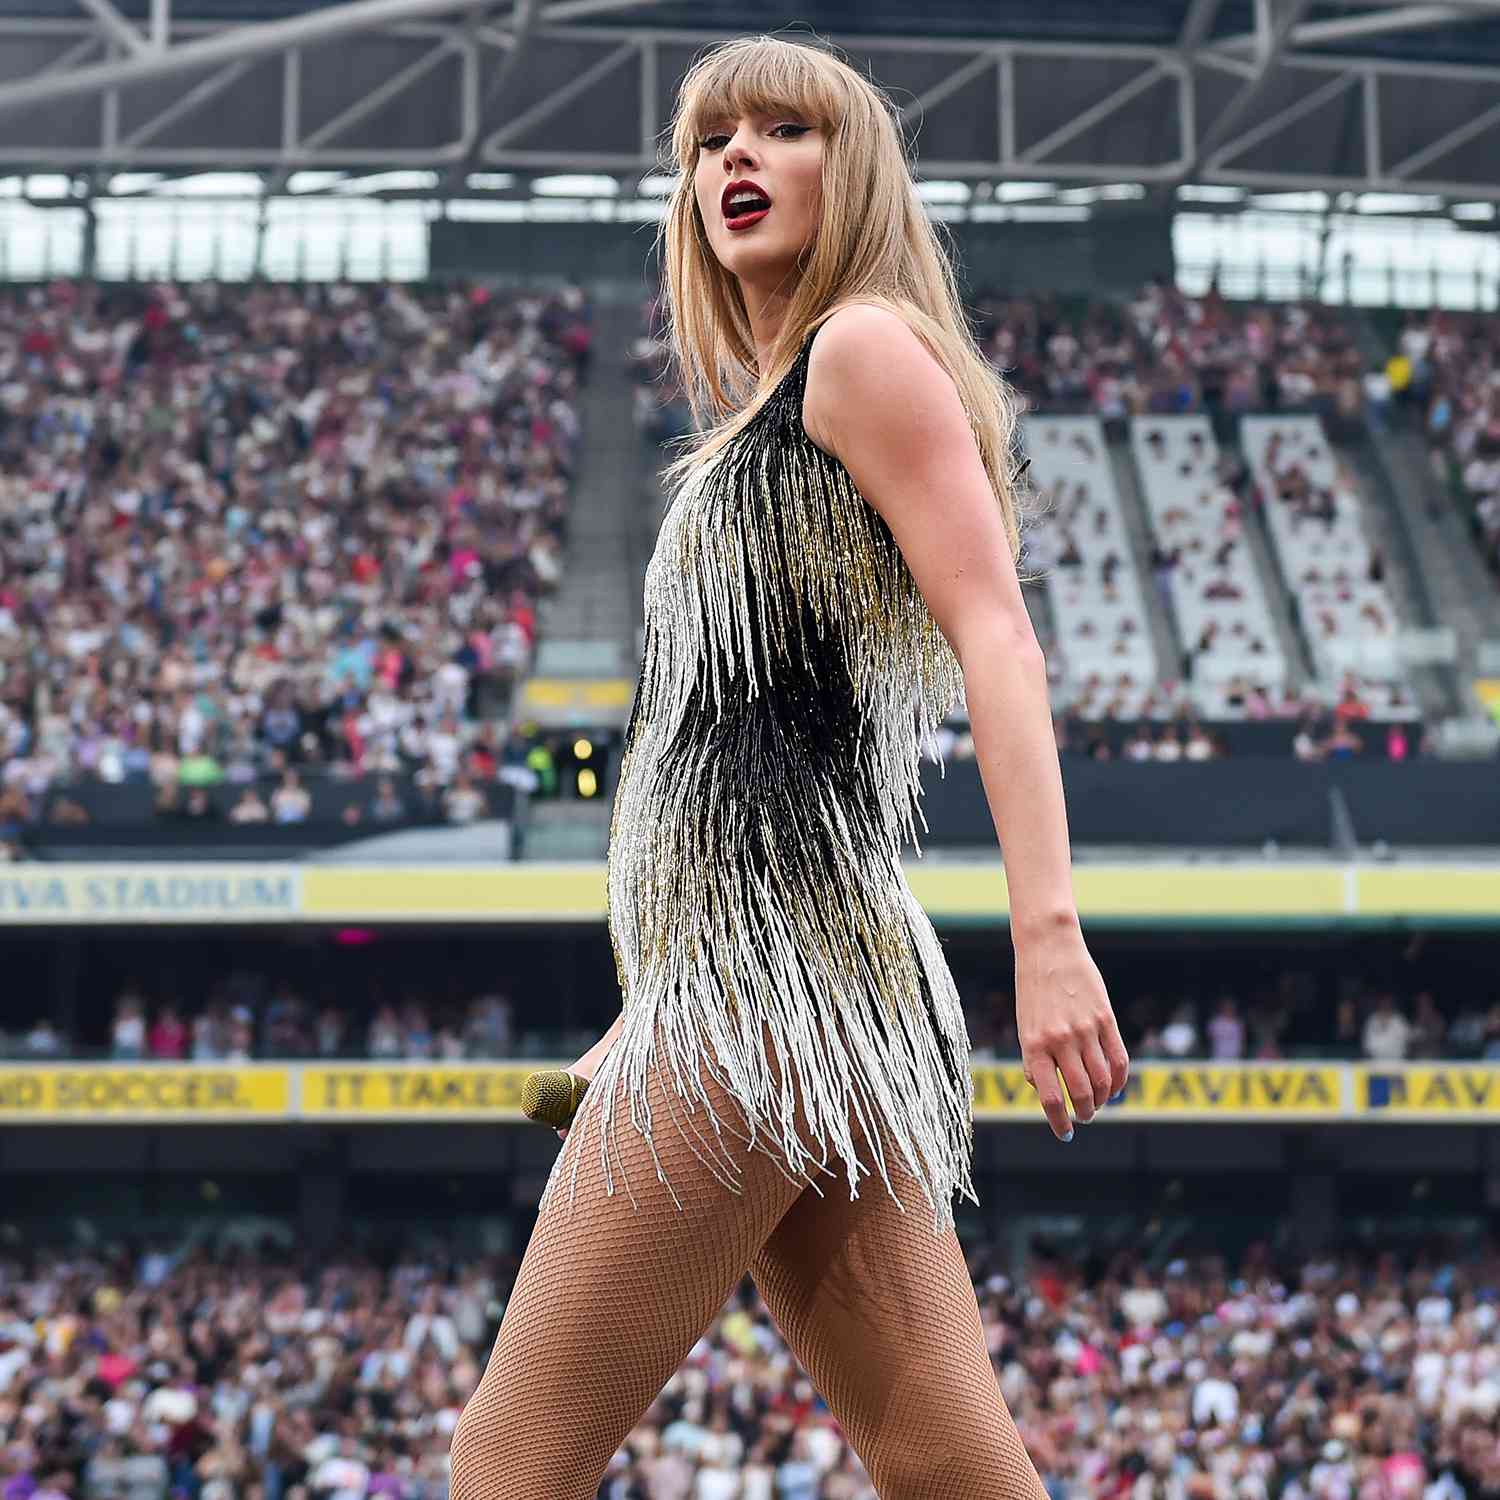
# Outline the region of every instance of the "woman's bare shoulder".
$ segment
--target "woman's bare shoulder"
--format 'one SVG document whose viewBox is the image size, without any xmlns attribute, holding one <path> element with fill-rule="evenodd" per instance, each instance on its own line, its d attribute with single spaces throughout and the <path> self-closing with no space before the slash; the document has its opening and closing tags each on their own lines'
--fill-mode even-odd
<svg viewBox="0 0 1500 1500">
<path fill-rule="evenodd" d="M 837 434 L 848 428 L 850 421 L 880 421 L 891 400 L 906 394 L 920 399 L 952 381 L 904 316 L 884 304 L 853 301 L 842 304 L 824 318 L 813 340 L 803 398 L 803 423 L 811 441 L 832 454 Z"/>
</svg>

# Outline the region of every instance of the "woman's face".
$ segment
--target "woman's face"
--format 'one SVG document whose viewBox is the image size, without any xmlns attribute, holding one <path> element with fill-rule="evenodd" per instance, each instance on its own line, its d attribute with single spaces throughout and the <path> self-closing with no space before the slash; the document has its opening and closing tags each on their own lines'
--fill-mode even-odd
<svg viewBox="0 0 1500 1500">
<path fill-rule="evenodd" d="M 785 289 L 796 279 L 799 257 L 813 240 L 821 206 L 821 171 L 825 134 L 820 126 L 786 109 L 709 122 L 700 136 L 694 186 L 697 205 L 711 246 L 719 262 L 747 287 L 768 293 Z M 764 201 L 751 207 L 769 210 L 757 214 L 726 204 L 725 191 L 733 182 L 752 182 Z"/>
</svg>

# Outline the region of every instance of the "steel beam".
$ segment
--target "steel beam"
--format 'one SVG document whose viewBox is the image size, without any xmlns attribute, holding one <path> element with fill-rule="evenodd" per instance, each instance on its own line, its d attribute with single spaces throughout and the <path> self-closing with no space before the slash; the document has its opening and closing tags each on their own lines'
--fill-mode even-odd
<svg viewBox="0 0 1500 1500">
<path fill-rule="evenodd" d="M 1251 172 L 1236 169 L 1215 168 L 1206 170 L 1200 180 L 1205 183 L 1241 187 L 1251 192 L 1322 191 L 1334 194 L 1344 192 L 1387 192 L 1403 194 L 1419 193 L 1463 200 L 1500 202 L 1500 184 L 1493 181 L 1464 183 L 1450 180 L 1423 180 L 1419 183 L 1387 177 L 1376 181 L 1364 181 L 1314 172 L 1260 171 Z"/>
<path fill-rule="evenodd" d="M 1317 88 L 1264 120 L 1240 136 L 1227 141 L 1205 159 L 1208 165 L 1215 168 L 1267 140 L 1335 98 L 1359 82 L 1360 75 L 1342 72 L 1333 75 Z"/>
<path fill-rule="evenodd" d="M 900 111 L 902 123 L 911 124 L 928 109 L 940 103 L 992 68 L 994 64 L 994 54 L 987 50 L 978 53 L 957 69 L 917 96 Z"/>
<path fill-rule="evenodd" d="M 1367 179 L 1376 180 L 1382 176 L 1381 153 L 1382 134 L 1380 122 L 1380 103 L 1378 77 L 1374 72 L 1368 70 L 1360 75 L 1363 124 L 1365 139 L 1365 167 Z"/>
<path fill-rule="evenodd" d="M 97 32 L 91 31 L 37 71 L 33 76 L 44 76 L 74 68 L 93 52 L 99 49 L 102 44 Z"/>
<path fill-rule="evenodd" d="M 507 35 L 508 47 L 505 57 L 486 86 L 480 100 L 479 115 L 474 138 L 470 143 L 470 157 L 476 159 L 480 145 L 479 135 L 496 102 L 502 100 L 528 52 L 539 16 L 540 0 L 517 0 L 511 27 Z"/>
<path fill-rule="evenodd" d="M 557 0 L 552 4 L 547 6 L 541 19 L 548 24 L 568 22 L 622 10 L 638 11 L 670 2 L 668 0 Z"/>
<path fill-rule="evenodd" d="M 1014 52 L 1007 48 L 1000 55 L 997 81 L 999 106 L 998 135 L 998 162 L 1008 164 L 1014 160 L 1017 142 L 1017 121 L 1015 67 L 1016 58 Z"/>
<path fill-rule="evenodd" d="M 1280 0 L 1280 12 L 1276 10 L 1277 0 L 1262 0 L 1257 6 L 1257 34 L 1259 38 L 1255 74 L 1247 81 L 1197 140 L 1190 145 L 1183 181 L 1195 174 L 1203 162 L 1210 160 L 1230 137 L 1239 122 L 1261 97 L 1272 79 L 1285 51 L 1288 38 L 1308 7 L 1310 0 Z"/>
<path fill-rule="evenodd" d="M 1293 28 L 1289 38 L 1292 47 L 1324 46 L 1446 25 L 1469 23 L 1494 19 L 1494 15 L 1483 10 L 1446 4 L 1425 4 L 1395 7 L 1335 20 L 1305 22 Z M 1212 45 L 1217 49 L 1240 50 L 1254 48 L 1256 33 L 1242 33 L 1219 40 Z"/>
<path fill-rule="evenodd" d="M 661 47 L 682 42 L 695 49 L 722 39 L 723 32 L 608 24 L 624 0 L 511 0 L 503 25 L 492 20 L 501 0 L 352 0 L 282 21 L 229 25 L 169 10 L 169 0 L 143 0 L 153 40 L 169 32 L 165 53 L 138 38 L 133 51 L 95 16 L 0 18 L 0 59 L 14 38 L 57 57 L 0 86 L 0 111 L 56 97 L 93 96 L 100 135 L 84 147 L 58 148 L 24 138 L 25 118 L 0 123 L 0 164 L 28 169 L 265 169 L 274 183 L 300 167 L 452 167 L 440 196 L 465 163 L 526 170 L 615 170 L 639 174 L 659 169 Z M 946 115 L 938 109 L 994 68 L 999 101 L 978 151 L 959 161 L 923 156 L 923 174 L 978 179 L 1043 175 L 1068 184 L 1128 180 L 1162 188 L 1184 180 L 1361 191 L 1438 192 L 1495 200 L 1483 183 L 1435 183 L 1422 178 L 1443 156 L 1500 125 L 1500 67 L 1295 51 L 1297 37 L 1308 35 L 1301 5 L 1258 0 L 1260 29 L 1254 49 L 1209 42 L 1222 0 L 1189 0 L 1177 44 L 1168 47 L 978 38 L 837 35 L 839 46 L 869 56 L 877 76 L 905 55 L 923 55 L 937 80 L 902 110 L 908 122 L 929 110 L 931 141 Z M 300 47 L 338 35 L 402 38 L 416 61 L 384 59 L 369 95 L 307 136 Z M 1319 172 L 1316 148 L 1301 158 L 1307 172 L 1233 172 L 1228 164 L 1357 84 L 1361 90 L 1365 151 L 1348 173 Z M 1389 79 L 1466 84 L 1474 101 L 1467 124 L 1389 167 L 1382 160 L 1381 112 Z M 408 89 L 438 98 L 437 66 L 452 46 L 465 58 L 461 140 L 430 148 L 384 148 L 368 128 L 378 106 Z M 1171 109 L 1183 148 L 1174 162 L 1077 160 L 1077 145 L 1087 132 L 1138 102 L 1162 77 L 1176 80 Z M 253 132 L 270 146 L 237 148 L 222 124 L 200 146 L 174 147 L 159 144 L 188 113 L 207 104 L 257 56 L 279 53 L 281 100 L 273 83 L 260 107 L 272 118 Z M 638 126 L 600 150 L 523 149 L 517 144 L 597 84 L 619 90 L 622 63 L 640 85 Z M 1110 60 L 1127 82 L 1084 109 L 1071 103 L 1063 126 L 1026 146 L 1028 96 L 1067 80 L 1060 66 L 1077 58 Z M 506 120 L 510 80 L 542 41 L 597 60 L 530 108 Z M 1444 0 L 1441 5 L 1365 0 L 1344 37 L 1415 26 L 1419 17 L 1500 15 L 1500 0 Z M 183 69 L 197 70 L 175 90 L 160 89 L 153 118 L 121 137 L 110 95 Z M 1199 134 L 1193 94 L 1199 68 L 1242 80 L 1226 109 Z M 1264 120 L 1266 81 L 1295 76 L 1303 97 Z M 482 108 L 479 46 L 502 46 L 487 93 L 502 114 Z M 118 16 L 119 0 L 101 0 Z M 1076 159 L 1054 160 L 1066 148 Z"/>
<path fill-rule="evenodd" d="M 300 48 L 292 47 L 283 56 L 283 81 L 281 138 L 283 155 L 289 155 L 295 151 L 300 135 L 302 53 Z"/>
<path fill-rule="evenodd" d="M 1408 179 L 1412 173 L 1440 159 L 1462 145 L 1500 124 L 1500 102 L 1497 103 L 1455 129 L 1443 135 L 1389 168 L 1388 175 L 1395 180 Z"/>
<path fill-rule="evenodd" d="M 0 86 L 0 113 L 52 100 L 143 83 L 188 70 L 200 69 L 348 34 L 364 32 L 393 22 L 454 12 L 471 6 L 474 0 L 352 0 L 348 3 L 274 21 L 222 29 L 200 39 L 162 50 L 145 49 L 124 60 L 76 69 L 67 73 L 32 78 Z"/>
<path fill-rule="evenodd" d="M 1036 142 L 1020 150 L 1016 159 L 1021 164 L 1044 164 L 1047 156 L 1118 112 L 1140 95 L 1153 87 L 1168 74 L 1165 66 L 1160 63 L 1146 69 Z"/>
<path fill-rule="evenodd" d="M 155 116 L 148 120 L 120 141 L 120 146 L 129 149 L 142 146 L 180 119 L 190 115 L 204 104 L 231 86 L 251 68 L 252 60 L 243 60 L 229 65 L 202 81 Z"/>
<path fill-rule="evenodd" d="M 131 55 L 139 55 L 150 51 L 148 43 L 136 28 L 116 9 L 110 0 L 78 0 L 79 5 L 92 16 L 107 36 Z"/>
<path fill-rule="evenodd" d="M 1196 52 L 1207 40 L 1223 0 L 1192 0 L 1178 37 L 1178 50 L 1185 53 Z"/>
<path fill-rule="evenodd" d="M 641 48 L 641 75 L 639 92 L 641 144 L 642 157 L 657 158 L 660 153 L 660 135 L 662 128 L 657 107 L 660 87 L 658 50 L 653 43 Z"/>
<path fill-rule="evenodd" d="M 554 93 L 521 112 L 489 135 L 482 146 L 485 159 L 493 159 L 493 153 L 506 143 L 550 118 L 632 57 L 640 56 L 640 44 L 634 38 L 617 46 L 608 54 L 558 88 Z"/>
<path fill-rule="evenodd" d="M 1500 17 L 1500 0 L 1446 0 L 1447 4 L 1453 8 Z M 1406 8 L 1411 4 L 1411 0 L 1361 0 L 1361 3 L 1372 9 L 1385 8 Z"/>
<path fill-rule="evenodd" d="M 299 152 L 313 150 L 336 138 L 382 108 L 423 78 L 458 49 L 454 43 L 445 40 L 388 78 L 377 87 L 297 141 L 294 149 Z"/>
</svg>

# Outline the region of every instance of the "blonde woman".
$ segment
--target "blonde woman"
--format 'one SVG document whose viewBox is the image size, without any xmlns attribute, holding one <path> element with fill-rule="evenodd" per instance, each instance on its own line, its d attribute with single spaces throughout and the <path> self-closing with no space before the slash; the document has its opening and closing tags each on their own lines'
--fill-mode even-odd
<svg viewBox="0 0 1500 1500">
<path fill-rule="evenodd" d="M 680 175 L 663 229 L 674 353 L 704 433 L 667 471 L 671 499 L 646 577 L 646 643 L 612 817 L 608 874 L 610 928 L 623 996 L 622 1016 L 571 1071 L 591 1082 L 566 1131 L 487 1371 L 453 1436 L 453 1500 L 587 1500 L 619 1445 L 747 1272 L 886 1500 L 974 1500 L 1044 1494 L 995 1381 L 952 1213 L 955 1192 L 975 1201 L 966 1023 L 938 939 L 903 878 L 900 847 L 916 830 L 920 748 L 963 691 L 1007 871 L 1024 1071 L 1057 1138 L 1073 1137 L 1062 1085 L 1083 1122 L 1126 1084 L 1128 1061 L 1102 980 L 1080 933 L 1044 664 L 1020 595 L 1010 397 L 971 340 L 947 260 L 921 207 L 890 102 L 863 77 L 823 47 L 757 36 L 716 47 L 684 75 L 671 132 Z"/>
</svg>

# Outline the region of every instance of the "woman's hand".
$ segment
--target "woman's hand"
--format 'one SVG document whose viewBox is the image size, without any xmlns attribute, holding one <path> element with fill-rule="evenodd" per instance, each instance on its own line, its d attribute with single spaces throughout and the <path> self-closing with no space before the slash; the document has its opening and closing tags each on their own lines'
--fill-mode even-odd
<svg viewBox="0 0 1500 1500">
<path fill-rule="evenodd" d="M 1076 925 L 1016 945 L 1016 1014 L 1025 1078 L 1037 1092 L 1048 1121 L 1058 1139 L 1071 1140 L 1073 1131 L 1058 1076 L 1059 1071 L 1078 1120 L 1085 1123 L 1126 1085 L 1130 1064 L 1103 981 Z"/>
<path fill-rule="evenodd" d="M 600 1039 L 566 1070 L 574 1075 L 587 1081 L 592 1081 L 596 1071 L 622 1030 L 623 1012 Z M 565 1141 L 568 1133 L 568 1126 L 557 1127 L 558 1138 Z"/>
</svg>

